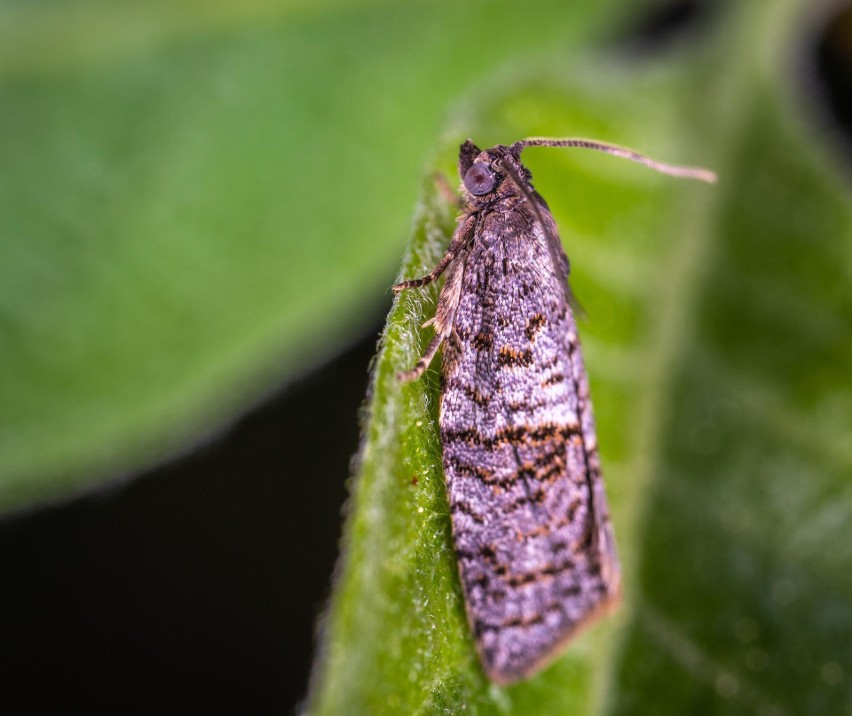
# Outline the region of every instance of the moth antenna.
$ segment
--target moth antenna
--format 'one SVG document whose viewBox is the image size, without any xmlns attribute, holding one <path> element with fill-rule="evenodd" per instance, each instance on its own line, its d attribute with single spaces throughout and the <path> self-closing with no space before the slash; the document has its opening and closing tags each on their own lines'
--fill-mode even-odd
<svg viewBox="0 0 852 716">
<path fill-rule="evenodd" d="M 522 195 L 527 204 L 531 207 L 536 218 L 550 242 L 550 246 L 562 245 L 560 241 L 551 231 L 548 224 L 544 219 L 537 202 L 529 189 L 528 183 L 522 179 L 512 166 L 504 160 L 500 162 L 501 169 L 506 171 L 507 175 Z M 587 315 L 585 310 L 576 298 L 569 284 L 566 282 L 567 295 L 569 303 L 574 310 L 581 318 Z M 521 143 L 516 143 L 513 147 L 517 145 Z M 557 257 L 553 257 L 555 262 Z"/>
<path fill-rule="evenodd" d="M 642 164 L 658 172 L 677 177 L 694 179 L 714 184 L 718 178 L 714 172 L 703 168 L 673 165 L 654 160 L 647 156 L 633 150 L 613 144 L 582 138 L 574 138 L 556 139 L 537 137 L 531 137 L 519 141 L 512 145 L 512 150 L 519 154 L 526 147 L 544 146 L 549 147 L 572 147 L 590 149 L 603 152 Z"/>
<path fill-rule="evenodd" d="M 527 182 L 523 180 L 517 172 L 505 160 L 500 162 L 500 168 L 505 171 L 509 177 L 523 196 L 525 200 L 531 207 L 535 215 L 543 230 L 552 241 L 557 239 L 551 234 L 538 205 L 528 187 Z"/>
</svg>

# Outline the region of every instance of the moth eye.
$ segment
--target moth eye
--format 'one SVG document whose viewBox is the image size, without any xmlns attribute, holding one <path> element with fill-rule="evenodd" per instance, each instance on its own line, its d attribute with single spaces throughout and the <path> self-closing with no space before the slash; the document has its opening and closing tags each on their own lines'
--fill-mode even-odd
<svg viewBox="0 0 852 716">
<path fill-rule="evenodd" d="M 495 174 L 485 164 L 479 163 L 475 163 L 466 173 L 464 179 L 464 185 L 471 194 L 478 196 L 489 193 L 494 187 L 496 180 Z"/>
</svg>

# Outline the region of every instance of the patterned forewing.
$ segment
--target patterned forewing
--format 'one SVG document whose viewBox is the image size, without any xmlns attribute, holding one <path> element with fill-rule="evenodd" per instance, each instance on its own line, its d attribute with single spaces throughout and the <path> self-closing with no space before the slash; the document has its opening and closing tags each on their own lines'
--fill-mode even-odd
<svg viewBox="0 0 852 716">
<path fill-rule="evenodd" d="M 617 591 L 617 565 L 600 478 L 593 420 L 574 318 L 567 301 L 565 268 L 558 265 L 562 247 L 554 248 L 530 214 L 517 211 L 487 214 L 466 255 L 459 258 L 460 292 L 452 333 L 444 344 L 442 401 L 440 422 L 444 464 L 456 546 L 469 619 L 487 672 L 494 681 L 509 682 L 529 673 L 546 660 Z"/>
</svg>

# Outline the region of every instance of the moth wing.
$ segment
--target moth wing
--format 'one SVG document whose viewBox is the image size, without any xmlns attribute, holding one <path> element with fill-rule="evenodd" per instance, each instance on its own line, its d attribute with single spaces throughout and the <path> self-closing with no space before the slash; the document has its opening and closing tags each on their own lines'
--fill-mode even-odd
<svg viewBox="0 0 852 716">
<path fill-rule="evenodd" d="M 567 290 L 567 258 L 529 210 L 516 210 L 507 215 L 489 214 L 464 261 L 453 331 L 445 343 L 441 411 L 443 457 L 460 572 L 469 619 L 486 670 L 494 681 L 505 684 L 526 676 L 554 657 L 561 646 L 612 602 L 617 563 L 599 471 L 588 387 Z"/>
<path fill-rule="evenodd" d="M 588 473 L 593 509 L 597 548 L 601 561 L 601 571 L 613 598 L 620 598 L 620 568 L 600 465 L 595 427 L 587 375 L 577 340 L 576 366 L 574 372 L 578 390 L 583 393 L 581 416 L 588 453 Z M 543 232 L 531 232 L 543 245 L 550 258 L 554 274 L 562 279 L 566 300 L 575 313 L 585 315 L 584 310 L 571 289 L 569 279 L 570 263 L 559 235 L 558 228 L 546 202 L 537 192 L 533 191 L 533 195 L 538 204 L 538 211 L 530 213 L 532 222 L 544 223 Z M 572 328 L 576 331 L 575 322 L 572 316 L 571 321 Z"/>
</svg>

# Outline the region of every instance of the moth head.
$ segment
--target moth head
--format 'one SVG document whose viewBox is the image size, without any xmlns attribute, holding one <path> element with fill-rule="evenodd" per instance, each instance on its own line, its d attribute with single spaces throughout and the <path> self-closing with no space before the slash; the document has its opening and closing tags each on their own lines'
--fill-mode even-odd
<svg viewBox="0 0 852 716">
<path fill-rule="evenodd" d="M 459 168 L 460 178 L 464 180 L 465 175 L 482 151 L 475 145 L 471 139 L 467 139 L 460 147 L 459 158 Z"/>
<path fill-rule="evenodd" d="M 465 190 L 473 197 L 484 197 L 494 192 L 503 193 L 511 191 L 513 182 L 504 182 L 508 173 L 528 181 L 530 173 L 520 164 L 519 154 L 514 147 L 499 145 L 482 152 L 471 140 L 467 140 L 460 148 L 459 171 Z"/>
<path fill-rule="evenodd" d="M 463 182 L 466 189 L 474 196 L 481 196 L 489 193 L 493 191 L 497 183 L 497 176 L 494 170 L 492 170 L 489 163 L 483 162 L 474 162 L 466 172 L 463 178 Z"/>
</svg>

